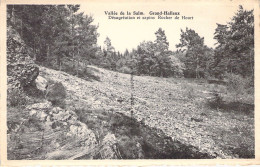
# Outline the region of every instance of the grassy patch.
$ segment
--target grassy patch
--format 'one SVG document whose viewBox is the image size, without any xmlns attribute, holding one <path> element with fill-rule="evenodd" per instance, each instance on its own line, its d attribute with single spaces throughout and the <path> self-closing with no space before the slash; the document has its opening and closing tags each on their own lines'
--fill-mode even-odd
<svg viewBox="0 0 260 167">
<path fill-rule="evenodd" d="M 26 105 L 28 100 L 28 99 L 25 94 L 21 91 L 17 89 L 11 89 L 7 91 L 7 105 L 13 107 L 24 105 Z"/>
</svg>

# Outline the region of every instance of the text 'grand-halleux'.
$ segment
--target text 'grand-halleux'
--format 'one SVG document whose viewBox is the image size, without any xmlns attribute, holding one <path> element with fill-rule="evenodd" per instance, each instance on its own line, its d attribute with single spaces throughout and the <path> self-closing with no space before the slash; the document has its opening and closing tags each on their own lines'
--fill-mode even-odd
<svg viewBox="0 0 260 167">
<path fill-rule="evenodd" d="M 108 11 L 104 11 L 106 15 L 120 15 L 118 14 L 122 15 L 126 14 L 127 15 L 145 15 L 144 12 L 138 11 L 128 12 L 130 11 L 124 12 Z M 158 12 L 152 11 L 151 12 L 150 10 L 149 15 L 180 15 L 180 12 L 168 11 L 158 11 L 160 12 L 156 11 Z"/>
</svg>

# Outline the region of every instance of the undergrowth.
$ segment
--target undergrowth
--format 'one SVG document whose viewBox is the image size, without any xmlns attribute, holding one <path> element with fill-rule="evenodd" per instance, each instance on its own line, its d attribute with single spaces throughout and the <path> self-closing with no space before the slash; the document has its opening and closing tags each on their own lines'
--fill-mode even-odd
<svg viewBox="0 0 260 167">
<path fill-rule="evenodd" d="M 164 134 L 161 130 L 155 128 L 151 128 L 147 126 L 133 118 L 131 118 L 120 113 L 114 113 L 103 110 L 90 110 L 81 108 L 76 110 L 76 112 L 80 120 L 88 126 L 94 132 L 99 143 L 101 143 L 104 137 L 109 133 L 115 134 L 118 142 L 118 147 L 121 155 L 123 159 L 136 159 L 140 158 L 145 159 L 163 159 L 186 158 L 210 158 L 211 156 L 202 153 L 196 148 L 192 146 L 182 144 L 178 141 L 174 141 L 169 137 Z"/>
</svg>

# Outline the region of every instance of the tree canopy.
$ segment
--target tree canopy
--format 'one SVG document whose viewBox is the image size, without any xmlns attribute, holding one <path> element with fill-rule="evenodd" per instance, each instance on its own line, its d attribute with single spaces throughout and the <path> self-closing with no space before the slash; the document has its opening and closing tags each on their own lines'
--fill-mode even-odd
<svg viewBox="0 0 260 167">
<path fill-rule="evenodd" d="M 225 72 L 239 74 L 243 76 L 254 76 L 254 19 L 253 10 L 248 11 L 244 10 L 242 6 L 239 6 L 239 9 L 233 18 L 225 25 L 217 24 L 217 28 L 216 28 L 214 37 L 217 41 L 215 52 L 215 68 L 218 73 L 223 73 Z"/>
<path fill-rule="evenodd" d="M 135 49 L 129 50 L 127 49 L 122 53 L 116 50 L 111 39 L 106 37 L 103 48 L 97 45 L 98 35 L 98 25 L 93 24 L 94 18 L 79 11 L 81 5 L 7 5 L 7 24 L 16 31 L 27 46 L 32 49 L 33 60 L 40 64 L 49 66 L 56 69 L 73 71 L 73 75 L 85 70 L 87 64 L 93 64 L 113 70 L 128 73 L 133 73 L 137 75 L 146 75 L 164 77 L 178 77 L 182 76 L 187 77 L 202 78 L 211 77 L 223 79 L 226 73 L 232 73 L 251 78 L 254 76 L 254 19 L 253 10 L 245 11 L 241 5 L 238 10 L 227 24 L 216 24 L 214 39 L 217 41 L 215 49 L 206 46 L 204 42 L 204 37 L 200 36 L 196 31 L 188 27 L 180 32 L 180 42 L 176 45 L 177 51 L 172 51 L 168 48 L 170 44 L 167 38 L 166 32 L 161 27 L 154 33 L 155 37 L 155 41 L 142 41 Z"/>
</svg>

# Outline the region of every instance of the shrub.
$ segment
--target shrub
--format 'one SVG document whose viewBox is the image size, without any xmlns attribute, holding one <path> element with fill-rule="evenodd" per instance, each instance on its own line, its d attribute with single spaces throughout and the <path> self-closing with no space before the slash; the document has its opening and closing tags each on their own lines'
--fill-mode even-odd
<svg viewBox="0 0 260 167">
<path fill-rule="evenodd" d="M 132 71 L 129 67 L 125 66 L 124 66 L 119 69 L 117 70 L 122 73 L 131 74 L 131 70 Z"/>
<path fill-rule="evenodd" d="M 66 90 L 62 83 L 58 82 L 59 83 L 50 84 L 47 89 L 46 97 L 48 101 L 50 101 L 53 105 L 57 105 L 62 104 L 64 100 L 66 97 Z"/>
<path fill-rule="evenodd" d="M 254 86 L 254 84 L 252 83 L 254 79 L 247 78 L 243 78 L 242 76 L 234 74 L 227 74 L 227 90 L 235 95 L 235 99 L 239 98 L 238 97 L 238 95 L 243 95 L 247 93 L 249 93 L 253 94 L 254 92 L 252 90 Z"/>
<path fill-rule="evenodd" d="M 222 97 L 216 92 L 215 91 L 213 98 L 208 101 L 208 103 L 211 108 L 220 108 L 221 106 L 222 104 L 223 106 L 224 100 L 223 102 L 223 97 Z"/>
<path fill-rule="evenodd" d="M 143 157 L 142 152 L 140 147 L 138 147 L 138 142 L 136 138 L 132 136 L 133 137 L 129 137 L 124 135 L 125 136 L 120 136 L 119 141 L 118 139 L 118 144 L 119 152 L 120 152 L 123 159 L 136 159 L 140 158 L 140 153 L 142 158 Z M 140 143 L 139 145 L 141 146 Z"/>
<path fill-rule="evenodd" d="M 22 93 L 21 90 L 17 89 L 10 89 L 12 90 L 8 90 L 7 95 L 7 105 L 10 106 L 14 107 L 22 105 L 25 105 L 27 101 L 25 94 Z"/>
<path fill-rule="evenodd" d="M 172 76 L 177 77 L 182 77 L 184 76 L 185 64 L 183 63 L 182 62 L 179 58 L 174 55 L 172 55 L 170 56 L 171 62 L 171 64 Z"/>
</svg>

